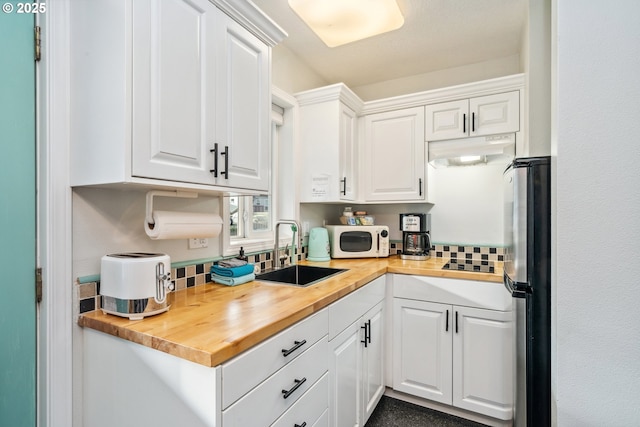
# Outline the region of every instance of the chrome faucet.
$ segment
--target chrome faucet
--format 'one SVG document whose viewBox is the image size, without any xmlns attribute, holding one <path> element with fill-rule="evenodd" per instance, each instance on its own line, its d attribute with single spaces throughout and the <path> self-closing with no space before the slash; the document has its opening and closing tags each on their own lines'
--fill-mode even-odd
<svg viewBox="0 0 640 427">
<path fill-rule="evenodd" d="M 280 268 L 280 262 L 284 267 L 284 263 L 288 255 L 288 244 L 285 250 L 285 255 L 282 257 L 279 256 L 279 226 L 283 224 L 288 224 L 294 226 L 295 228 L 294 234 L 297 233 L 295 246 L 292 248 L 293 252 L 292 257 L 292 264 L 295 264 L 297 259 L 297 254 L 299 251 L 299 237 L 300 227 L 298 223 L 294 220 L 288 220 L 284 219 L 276 222 L 275 227 L 275 242 L 273 254 L 273 270 Z"/>
</svg>

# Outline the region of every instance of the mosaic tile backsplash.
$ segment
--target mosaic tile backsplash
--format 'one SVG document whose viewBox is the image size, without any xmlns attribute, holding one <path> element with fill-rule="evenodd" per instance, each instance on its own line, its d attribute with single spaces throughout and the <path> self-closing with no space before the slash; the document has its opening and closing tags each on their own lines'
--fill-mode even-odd
<svg viewBox="0 0 640 427">
<path fill-rule="evenodd" d="M 215 261 L 200 263 L 171 269 L 171 275 L 175 290 L 179 290 L 211 282 L 211 278 L 210 269 L 214 262 Z M 77 282 L 74 303 L 75 311 L 75 318 L 81 314 L 101 308 L 100 283 L 99 281 L 84 283 Z M 272 251 L 248 255 L 249 262 L 260 266 L 261 272 L 272 267 Z M 306 249 L 304 246 L 296 258 L 300 261 L 306 258 Z M 288 259 L 284 265 L 290 264 Z"/>
<path fill-rule="evenodd" d="M 468 259 L 479 260 L 500 261 L 504 261 L 504 248 L 500 247 L 478 246 L 467 246 L 440 244 L 434 244 L 431 248 L 431 256 L 439 258 L 449 258 Z M 402 243 L 391 243 L 390 254 L 398 254 L 402 252 Z"/>
<path fill-rule="evenodd" d="M 452 258 L 497 261 L 504 261 L 504 248 L 481 246 L 467 246 L 436 244 L 431 247 L 432 256 L 440 258 Z M 211 282 L 210 267 L 214 265 L 212 261 L 176 268 L 172 268 L 171 273 L 176 291 L 179 290 Z M 76 291 L 74 300 L 75 318 L 81 314 L 101 308 L 100 301 L 100 281 L 85 283 L 76 283 Z M 272 267 L 272 252 L 263 252 L 261 253 L 248 255 L 248 261 L 260 266 L 261 272 Z M 399 254 L 402 250 L 402 242 L 391 242 L 390 255 Z M 298 260 L 306 259 L 306 248 L 302 247 L 302 251 L 298 256 Z"/>
</svg>

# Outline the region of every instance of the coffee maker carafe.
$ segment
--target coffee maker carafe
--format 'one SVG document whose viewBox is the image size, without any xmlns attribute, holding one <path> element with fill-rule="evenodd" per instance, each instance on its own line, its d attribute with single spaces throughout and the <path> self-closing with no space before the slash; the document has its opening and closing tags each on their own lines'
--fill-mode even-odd
<svg viewBox="0 0 640 427">
<path fill-rule="evenodd" d="M 403 233 L 403 247 L 400 255 L 401 259 L 412 260 L 426 260 L 430 258 L 430 250 L 431 246 L 430 235 L 430 215 L 422 213 L 404 213 L 400 215 L 400 229 Z"/>
</svg>

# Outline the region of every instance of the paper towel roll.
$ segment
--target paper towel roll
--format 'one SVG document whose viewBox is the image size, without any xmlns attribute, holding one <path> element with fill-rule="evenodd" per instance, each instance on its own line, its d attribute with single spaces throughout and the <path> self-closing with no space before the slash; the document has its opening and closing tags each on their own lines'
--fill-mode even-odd
<svg viewBox="0 0 640 427">
<path fill-rule="evenodd" d="M 219 235 L 222 229 L 223 220 L 219 215 L 202 213 L 165 211 L 153 211 L 152 215 L 154 220 L 154 224 L 149 224 L 145 219 L 145 233 L 152 239 L 177 239 L 203 237 L 215 237 Z"/>
</svg>

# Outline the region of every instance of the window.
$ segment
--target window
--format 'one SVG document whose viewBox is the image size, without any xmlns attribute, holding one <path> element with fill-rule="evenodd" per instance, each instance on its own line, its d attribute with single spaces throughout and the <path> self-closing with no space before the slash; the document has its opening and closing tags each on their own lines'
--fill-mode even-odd
<svg viewBox="0 0 640 427">
<path fill-rule="evenodd" d="M 270 196 L 266 195 L 260 195 L 256 196 L 232 196 L 228 198 L 230 221 L 230 239 L 247 239 L 254 238 L 265 232 L 271 231 L 272 227 L 272 222 L 270 204 Z"/>
</svg>

